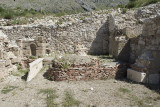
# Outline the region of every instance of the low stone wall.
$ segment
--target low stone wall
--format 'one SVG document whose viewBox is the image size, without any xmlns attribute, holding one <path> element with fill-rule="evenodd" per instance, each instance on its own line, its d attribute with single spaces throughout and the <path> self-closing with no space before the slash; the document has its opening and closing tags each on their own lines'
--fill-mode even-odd
<svg viewBox="0 0 160 107">
<path fill-rule="evenodd" d="M 31 81 L 37 74 L 42 68 L 43 66 L 43 58 L 40 58 L 36 60 L 31 63 L 29 63 L 29 70 L 27 78 L 27 82 Z"/>
<path fill-rule="evenodd" d="M 119 65 L 119 64 L 115 66 L 111 67 L 106 67 L 104 64 L 104 67 L 102 63 L 101 65 L 100 62 L 96 60 L 95 60 L 90 63 L 82 64 L 78 65 L 72 64 L 71 67 L 67 69 L 63 69 L 60 64 L 55 65 L 54 67 L 49 69 L 44 75 L 47 79 L 55 81 L 72 80 L 90 80 L 105 79 L 114 78 L 118 79 L 123 78 L 126 76 L 126 70 L 128 66 L 127 64 L 123 64 Z"/>
</svg>

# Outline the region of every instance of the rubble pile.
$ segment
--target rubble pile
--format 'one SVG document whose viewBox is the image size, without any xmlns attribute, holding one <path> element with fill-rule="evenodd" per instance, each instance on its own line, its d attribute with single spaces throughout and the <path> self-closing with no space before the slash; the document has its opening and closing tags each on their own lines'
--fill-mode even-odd
<svg viewBox="0 0 160 107">
<path fill-rule="evenodd" d="M 8 75 L 9 73 L 9 72 L 18 70 L 17 69 L 17 68 L 16 64 L 20 62 L 21 59 L 20 58 L 19 53 L 20 51 L 17 45 L 13 43 L 15 42 L 8 40 L 7 34 L 6 36 L 1 30 L 0 33 L 0 79 L 1 79 Z"/>
</svg>

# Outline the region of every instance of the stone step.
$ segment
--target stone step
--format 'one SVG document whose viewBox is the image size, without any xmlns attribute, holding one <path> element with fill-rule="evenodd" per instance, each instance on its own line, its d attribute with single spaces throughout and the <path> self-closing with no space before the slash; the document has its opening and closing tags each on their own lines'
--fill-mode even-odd
<svg viewBox="0 0 160 107">
<path fill-rule="evenodd" d="M 146 81 L 146 73 L 142 72 L 139 72 L 135 70 L 131 69 L 127 69 L 127 78 L 131 80 L 136 82 L 145 83 Z"/>
</svg>

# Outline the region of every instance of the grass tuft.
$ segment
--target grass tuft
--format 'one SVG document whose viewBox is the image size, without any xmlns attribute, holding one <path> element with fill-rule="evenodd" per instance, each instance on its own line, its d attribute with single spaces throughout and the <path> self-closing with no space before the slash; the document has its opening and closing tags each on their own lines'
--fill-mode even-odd
<svg viewBox="0 0 160 107">
<path fill-rule="evenodd" d="M 19 87 L 15 86 L 5 86 L 1 91 L 2 94 L 6 94 L 14 90 L 15 89 Z"/>
<path fill-rule="evenodd" d="M 123 87 L 119 88 L 119 91 L 125 93 L 131 93 L 129 92 L 131 91 L 126 88 L 121 88 Z"/>
<path fill-rule="evenodd" d="M 37 59 L 37 57 L 35 56 L 29 56 L 29 59 Z"/>
<path fill-rule="evenodd" d="M 11 75 L 16 76 L 21 76 L 25 74 L 30 70 L 26 69 L 18 69 L 18 71 L 15 71 L 11 73 Z"/>
<path fill-rule="evenodd" d="M 78 106 L 80 105 L 80 101 L 79 101 L 75 99 L 74 98 L 70 92 L 68 91 L 66 91 L 65 94 L 65 101 L 63 102 L 63 106 L 65 107 Z"/>
<path fill-rule="evenodd" d="M 155 102 L 154 103 L 154 99 L 152 97 L 148 96 L 144 98 L 138 98 L 137 96 L 133 95 L 131 95 L 130 98 L 130 105 L 132 106 L 145 107 L 153 107 Z"/>
<path fill-rule="evenodd" d="M 17 71 L 21 73 L 23 74 L 26 74 L 28 71 L 28 69 L 21 69 Z"/>
<path fill-rule="evenodd" d="M 52 89 L 42 89 L 38 92 L 46 95 L 45 101 L 46 100 L 47 107 L 54 107 L 58 105 L 54 102 L 54 98 L 55 99 L 59 97 L 55 94 L 56 92 L 56 91 Z"/>
<path fill-rule="evenodd" d="M 28 21 L 24 19 L 22 20 L 15 20 L 11 21 L 12 26 L 13 25 L 17 25 L 15 24 L 20 25 L 28 23 L 26 22 Z"/>
</svg>

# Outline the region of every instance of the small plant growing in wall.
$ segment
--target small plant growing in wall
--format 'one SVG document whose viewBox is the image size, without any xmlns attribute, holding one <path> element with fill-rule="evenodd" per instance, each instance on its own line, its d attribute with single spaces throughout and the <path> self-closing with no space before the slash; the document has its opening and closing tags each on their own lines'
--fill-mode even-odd
<svg viewBox="0 0 160 107">
<path fill-rule="evenodd" d="M 65 70 L 70 68 L 71 66 L 69 62 L 65 62 L 61 64 L 62 68 Z"/>
<path fill-rule="evenodd" d="M 23 68 L 19 65 L 21 64 L 16 64 L 18 70 L 19 70 Z"/>
<path fill-rule="evenodd" d="M 69 69 L 71 65 L 69 61 L 65 58 L 65 56 L 59 59 L 60 64 L 61 62 L 61 67 L 66 70 L 67 69 Z"/>
<path fill-rule="evenodd" d="M 29 56 L 29 59 L 36 59 L 38 57 L 34 56 Z"/>
</svg>

